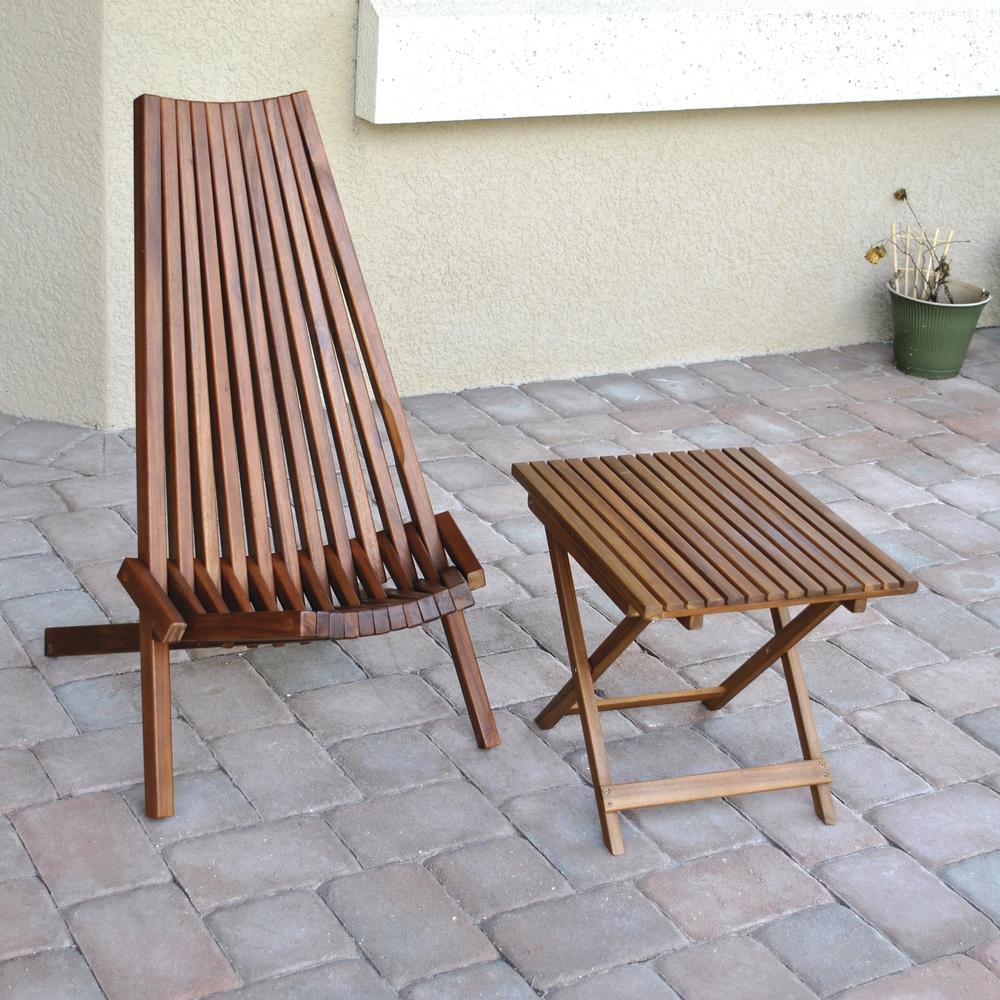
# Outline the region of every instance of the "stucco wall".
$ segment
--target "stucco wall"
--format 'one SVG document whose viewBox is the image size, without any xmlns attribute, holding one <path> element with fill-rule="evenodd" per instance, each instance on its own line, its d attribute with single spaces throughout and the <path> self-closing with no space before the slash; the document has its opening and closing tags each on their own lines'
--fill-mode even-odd
<svg viewBox="0 0 1000 1000">
<path fill-rule="evenodd" d="M 420 392 L 856 342 L 886 335 L 887 305 L 877 283 L 890 275 L 861 260 L 866 245 L 887 230 L 895 208 L 889 193 L 904 183 L 931 224 L 952 225 L 975 244 L 955 251 L 956 275 L 1000 288 L 1000 206 L 992 191 L 1000 166 L 1000 99 L 755 109 L 392 126 L 372 126 L 353 115 L 355 0 L 219 0 L 210 4 L 164 0 L 104 0 L 103 47 L 105 269 L 107 377 L 96 381 L 67 364 L 43 378 L 36 366 L 17 387 L 0 377 L 0 409 L 124 426 L 132 421 L 131 99 L 142 91 L 202 99 L 254 98 L 306 88 L 313 101 L 402 391 Z M 92 140 L 92 119 L 61 138 L 62 156 Z M 46 343 L 64 357 L 76 332 L 50 323 Z M 38 293 L 47 288 L 54 264 L 48 252 L 34 281 Z M 106 391 L 107 405 L 82 406 Z M 995 308 L 982 321 L 996 322 Z"/>
<path fill-rule="evenodd" d="M 0 7 L 0 411 L 54 417 L 88 425 L 123 420 L 125 413 L 110 414 L 106 406 L 108 339 L 104 314 L 102 122 L 101 66 L 102 0 L 2 0 Z"/>
</svg>

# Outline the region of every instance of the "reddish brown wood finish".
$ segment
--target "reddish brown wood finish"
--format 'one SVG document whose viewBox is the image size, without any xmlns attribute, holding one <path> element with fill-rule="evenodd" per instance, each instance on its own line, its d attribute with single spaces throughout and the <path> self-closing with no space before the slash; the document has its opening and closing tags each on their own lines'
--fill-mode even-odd
<svg viewBox="0 0 1000 1000">
<path fill-rule="evenodd" d="M 498 745 L 499 737 L 463 614 L 484 573 L 451 516 L 434 514 L 307 94 L 254 102 L 203 104 L 144 95 L 135 101 L 136 373 L 139 559 L 125 561 L 120 578 L 139 608 L 139 626 L 96 626 L 47 630 L 47 654 L 137 650 L 141 653 L 147 812 L 166 817 L 173 811 L 168 647 L 339 639 L 386 632 L 442 618 L 477 739 L 483 748 Z M 406 503 L 400 507 L 389 465 L 394 464 Z M 378 430 L 385 427 L 391 464 Z"/>
</svg>

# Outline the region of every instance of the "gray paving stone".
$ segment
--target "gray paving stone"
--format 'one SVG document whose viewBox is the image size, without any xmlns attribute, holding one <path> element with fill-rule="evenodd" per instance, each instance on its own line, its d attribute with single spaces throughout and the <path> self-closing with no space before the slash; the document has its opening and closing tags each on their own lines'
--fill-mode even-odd
<svg viewBox="0 0 1000 1000">
<path fill-rule="evenodd" d="M 292 716 L 282 702 L 241 656 L 216 656 L 196 663 L 175 663 L 171 670 L 174 702 L 202 738 L 210 740 L 238 731 L 291 721 Z"/>
<path fill-rule="evenodd" d="M 722 800 L 707 800 L 632 811 L 629 815 L 638 828 L 649 837 L 674 861 L 683 862 L 705 855 L 733 849 L 763 840 L 761 833 L 727 802 Z"/>
<path fill-rule="evenodd" d="M 606 399 L 622 410 L 658 404 L 664 402 L 664 396 L 648 382 L 627 374 L 611 374 L 585 377 L 578 380 L 580 384 Z"/>
<path fill-rule="evenodd" d="M 449 781 L 344 806 L 326 817 L 331 826 L 364 866 L 369 868 L 395 861 L 421 858 L 468 843 L 509 832 L 509 824 L 491 803 L 465 781 Z"/>
<path fill-rule="evenodd" d="M 43 642 L 40 637 L 26 642 L 24 649 L 30 663 L 34 664 L 48 683 L 53 687 L 79 680 L 120 673 L 139 671 L 139 653 L 132 653 L 109 655 L 87 655 L 50 658 L 45 655 Z M 172 653 L 172 660 L 179 661 L 187 655 L 182 652 Z M 4 628 L 0 627 L 0 641 Z"/>
<path fill-rule="evenodd" d="M 0 601 L 37 594 L 50 593 L 54 591 L 79 588 L 79 583 L 60 558 L 49 553 L 0 559 Z"/>
<path fill-rule="evenodd" d="M 616 782 L 631 782 L 730 769 L 734 767 L 734 761 L 698 732 L 681 727 L 670 727 L 629 739 L 617 740 L 608 746 L 608 756 L 612 778 Z M 589 763 L 585 751 L 574 752 L 568 759 L 571 764 L 590 782 Z"/>
<path fill-rule="evenodd" d="M 678 994 L 673 990 L 647 965 L 628 965 L 611 971 L 590 976 L 572 985 L 558 989 L 546 995 L 552 1000 L 604 1000 L 613 996 L 617 1000 L 679 1000 Z"/>
<path fill-rule="evenodd" d="M 534 988 L 544 990 L 631 962 L 643 961 L 682 946 L 685 941 L 673 924 L 632 886 L 603 885 L 562 899 L 543 902 L 494 918 L 488 925 L 489 934 L 501 952 Z M 580 932 L 597 928 L 599 933 Z"/>
<path fill-rule="evenodd" d="M 179 889 L 171 885 L 138 889 L 132 892 L 87 902 L 73 910 L 69 918 L 71 930 L 109 1000 L 132 1000 L 136 997 L 161 998 L 176 997 L 193 998 L 235 987 L 240 984 L 219 948 Z"/>
<path fill-rule="evenodd" d="M 820 408 L 832 409 L 845 405 L 849 400 L 843 392 L 830 385 L 809 387 L 784 388 L 759 394 L 755 397 L 765 404 L 783 412 L 803 411 Z"/>
<path fill-rule="evenodd" d="M 980 514 L 992 511 L 1000 510 L 1000 477 L 972 478 L 943 483 L 931 487 L 930 492 L 951 505 L 970 514 Z"/>
<path fill-rule="evenodd" d="M 466 613 L 466 617 L 477 655 L 481 657 L 534 646 L 534 641 L 530 635 L 497 608 L 474 608 Z M 427 627 L 429 631 L 441 645 L 447 643 L 443 628 L 438 621 Z M 444 662 L 451 663 L 451 657 L 446 652 Z"/>
<path fill-rule="evenodd" d="M 841 1000 L 998 1000 L 1000 996 L 1000 981 L 976 962 L 964 956 L 953 955 L 920 967 L 907 970 L 881 980 L 856 987 L 841 995 Z"/>
<path fill-rule="evenodd" d="M 482 410 L 459 396 L 451 393 L 435 393 L 426 395 L 406 397 L 405 409 L 433 430 L 442 433 L 451 433 L 462 438 L 473 437 L 480 433 L 495 432 L 499 425 Z"/>
<path fill-rule="evenodd" d="M 929 868 L 938 868 L 984 852 L 1000 850 L 1000 795 L 978 783 L 968 783 L 878 807 L 870 815 L 871 821 L 892 841 Z"/>
<path fill-rule="evenodd" d="M 48 738 L 74 733 L 75 729 L 70 720 L 38 672 L 33 668 L 21 669 L 16 668 L 0 671 L 0 747 L 29 747 Z"/>
<path fill-rule="evenodd" d="M 971 516 L 942 503 L 930 503 L 897 511 L 896 516 L 905 522 L 958 554 L 969 557 L 1000 551 L 1000 531 Z"/>
<path fill-rule="evenodd" d="M 232 908 L 215 911 L 205 921 L 243 981 L 251 982 L 296 971 L 336 960 L 357 957 L 357 950 L 353 941 L 328 908 L 314 892 L 297 891 L 250 901 Z"/>
<path fill-rule="evenodd" d="M 527 512 L 527 494 L 519 484 L 508 481 L 499 485 L 493 485 L 465 490 L 457 494 L 457 498 L 467 507 L 480 517 L 493 523 L 510 518 L 525 516 Z"/>
<path fill-rule="evenodd" d="M 98 986 L 86 963 L 78 951 L 71 949 L 60 949 L 0 963 L 0 995 L 15 997 L 19 1000 L 104 1000 L 105 996 Z"/>
<path fill-rule="evenodd" d="M 913 439 L 912 443 L 923 451 L 943 461 L 969 476 L 985 476 L 1000 473 L 1000 453 L 985 445 L 977 443 L 961 435 L 945 433 Z"/>
<path fill-rule="evenodd" d="M 592 392 L 578 382 L 566 380 L 527 383 L 520 385 L 521 390 L 564 417 L 575 416 L 586 413 L 603 412 L 612 408 L 608 400 Z"/>
<path fill-rule="evenodd" d="M 249 986 L 236 992 L 225 994 L 225 1000 L 331 1000 L 396 1000 L 398 995 L 374 971 L 368 963 L 361 961 L 340 961 Z"/>
<path fill-rule="evenodd" d="M 59 496 L 48 485 L 33 485 L 14 486 L 0 490 L 0 521 L 8 521 L 24 518 L 35 518 L 45 514 L 65 511 L 65 505 Z"/>
<path fill-rule="evenodd" d="M 782 384 L 776 381 L 765 374 L 736 361 L 723 360 L 689 365 L 689 370 L 731 392 L 741 394 L 757 394 L 781 388 Z"/>
<path fill-rule="evenodd" d="M 985 748 L 924 706 L 913 702 L 897 702 L 855 713 L 848 720 L 866 735 L 938 787 L 975 779 L 1000 769 L 1000 757 Z"/>
<path fill-rule="evenodd" d="M 866 537 L 896 529 L 899 527 L 899 520 L 895 517 L 866 502 L 854 499 L 848 499 L 827 504 L 830 510 Z"/>
<path fill-rule="evenodd" d="M 808 441 L 808 446 L 836 464 L 844 466 L 852 464 L 878 461 L 887 459 L 908 450 L 908 445 L 897 438 L 877 429 L 855 431 L 831 437 L 815 437 Z"/>
<path fill-rule="evenodd" d="M 214 754 L 263 819 L 274 819 L 295 813 L 319 811 L 360 798 L 360 792 L 309 733 L 298 724 L 273 726 L 229 735 L 218 740 L 211 746 Z"/>
<path fill-rule="evenodd" d="M 775 443 L 799 441 L 813 436 L 813 432 L 791 417 L 759 403 L 735 403 L 715 409 L 714 415 L 725 423 L 735 426 L 751 435 L 758 441 L 765 443 Z"/>
<path fill-rule="evenodd" d="M 661 391 L 682 402 L 699 402 L 704 404 L 728 398 L 730 394 L 719 386 L 696 374 L 690 368 L 675 366 L 668 366 L 638 371 L 633 374 L 648 382 Z"/>
<path fill-rule="evenodd" d="M 357 869 L 357 863 L 323 820 L 315 816 L 299 816 L 203 836 L 173 844 L 164 851 L 164 857 L 195 906 L 202 912 L 282 890 L 312 888 L 331 878 Z"/>
<path fill-rule="evenodd" d="M 769 845 L 753 845 L 733 851 L 695 860 L 674 869 L 653 872 L 639 881 L 639 888 L 667 913 L 687 936 L 697 941 L 706 940 L 756 925 L 783 915 L 828 901 L 829 895 L 823 887 L 777 849 Z M 760 891 L 761 884 L 768 887 L 766 894 Z"/>
<path fill-rule="evenodd" d="M 13 829 L 8 819 L 0 816 L 0 883 L 33 876 L 35 872 L 34 866 L 19 838 Z"/>
<path fill-rule="evenodd" d="M 755 823 L 772 841 L 782 848 L 803 867 L 810 868 L 821 861 L 873 847 L 884 845 L 885 841 L 877 830 L 840 803 L 836 803 L 837 823 L 829 827 L 816 815 L 809 789 L 786 789 L 765 794 L 733 797 L 730 801 Z"/>
<path fill-rule="evenodd" d="M 59 454 L 55 460 L 59 469 L 70 470 L 84 475 L 91 476 L 134 471 L 135 465 L 135 449 L 120 435 L 112 433 L 102 434 L 97 432 L 85 438 L 78 444 Z"/>
<path fill-rule="evenodd" d="M 833 777 L 832 789 L 835 795 L 856 812 L 864 813 L 871 807 L 932 790 L 931 786 L 906 766 L 877 747 L 866 743 L 824 753 Z"/>
<path fill-rule="evenodd" d="M 624 425 L 633 431 L 641 434 L 674 430 L 687 426 L 703 426 L 708 418 L 705 410 L 701 407 L 688 403 L 680 403 L 660 397 L 659 401 L 655 404 L 628 410 L 616 416 Z"/>
<path fill-rule="evenodd" d="M 58 592 L 11 599 L 0 605 L 0 610 L 17 639 L 24 644 L 34 639 L 41 639 L 46 628 L 82 624 L 101 624 L 107 621 L 106 616 L 90 596 L 81 590 L 66 590 Z"/>
<path fill-rule="evenodd" d="M 400 729 L 371 735 L 338 743 L 330 751 L 335 760 L 366 796 L 380 795 L 455 777 L 460 773 L 427 736 L 415 729 Z"/>
<path fill-rule="evenodd" d="M 57 552 L 72 566 L 81 566 L 135 555 L 136 545 L 135 533 L 125 520 L 115 511 L 103 509 L 53 514 L 40 519 L 37 524 Z"/>
<path fill-rule="evenodd" d="M 52 800 L 57 796 L 55 790 L 32 752 L 25 749 L 0 749 L 0 813 L 9 813 L 26 806 Z"/>
<path fill-rule="evenodd" d="M 284 697 L 333 684 L 340 684 L 364 679 L 364 671 L 334 642 L 307 642 L 297 646 L 262 646 L 248 651 L 246 657 L 264 677 L 274 690 Z"/>
<path fill-rule="evenodd" d="M 876 465 L 854 465 L 841 468 L 830 469 L 825 474 L 835 481 L 849 489 L 858 497 L 886 511 L 893 511 L 905 507 L 926 504 L 933 499 L 926 491 L 908 482 L 897 475 Z"/>
<path fill-rule="evenodd" d="M 31 806 L 12 817 L 15 828 L 57 904 L 63 907 L 91 898 L 150 883 L 169 881 L 170 875 L 134 817 L 120 797 L 110 792 Z"/>
<path fill-rule="evenodd" d="M 837 646 L 826 640 L 801 643 L 800 653 L 810 695 L 838 715 L 846 715 L 859 709 L 906 698 L 904 692 L 897 686 Z"/>
<path fill-rule="evenodd" d="M 29 878 L 0 884 L 0 962 L 45 950 L 63 948 L 72 944 L 63 919 L 56 909 L 49 894 L 40 879 Z"/>
<path fill-rule="evenodd" d="M 419 865 L 403 864 L 360 873 L 333 881 L 322 892 L 323 897 L 381 974 L 397 989 L 408 983 L 481 962 L 488 962 L 498 957 L 491 942 L 458 907 L 428 871 Z"/>
<path fill-rule="evenodd" d="M 870 626 L 860 629 L 843 632 L 833 638 L 833 642 L 883 675 L 890 675 L 900 671 L 939 662 L 946 656 L 929 643 L 911 634 L 908 630 L 892 624 Z"/>
<path fill-rule="evenodd" d="M 908 571 L 914 573 L 927 566 L 958 562 L 961 558 L 956 553 L 921 533 L 908 528 L 902 528 L 894 530 L 873 532 L 868 534 L 869 540 Z"/>
<path fill-rule="evenodd" d="M 122 561 L 117 559 L 109 562 L 91 564 L 77 569 L 77 575 L 79 580 L 113 622 L 126 622 L 135 621 L 137 613 L 134 603 L 117 579 L 117 575 Z"/>
<path fill-rule="evenodd" d="M 894 681 L 915 698 L 927 704 L 948 719 L 986 709 L 1000 706 L 1000 658 L 993 655 L 984 655 L 962 660 L 955 660 L 906 671 L 894 676 Z"/>
<path fill-rule="evenodd" d="M 368 675 L 374 677 L 392 674 L 417 672 L 436 665 L 452 663 L 449 651 L 422 629 L 407 629 L 378 636 L 366 637 L 350 642 L 349 654 L 364 670 Z"/>
<path fill-rule="evenodd" d="M 996 936 L 996 928 L 991 922 L 907 855 L 892 847 L 885 847 L 826 862 L 814 871 L 825 885 L 917 962 L 923 962 L 958 951 L 964 951 Z"/>
<path fill-rule="evenodd" d="M 812 387 L 826 385 L 836 380 L 835 376 L 804 363 L 793 356 L 780 354 L 741 358 L 742 363 L 773 378 L 790 387 Z"/>
<path fill-rule="evenodd" d="M 509 472 L 511 465 L 518 462 L 545 460 L 555 457 L 551 450 L 534 439 L 529 437 L 516 428 L 505 427 L 499 434 L 481 437 L 469 442 L 470 449 L 484 459 L 505 473 Z"/>
<path fill-rule="evenodd" d="M 871 429 L 871 424 L 859 417 L 835 406 L 826 405 L 803 409 L 793 408 L 791 412 L 794 418 L 820 435 L 835 435 Z"/>
<path fill-rule="evenodd" d="M 672 621 L 653 622 L 641 635 L 639 643 L 669 666 L 676 668 L 756 650 L 768 640 L 770 634 L 745 615 L 729 614 L 708 615 L 702 629 L 690 631 Z"/>
<path fill-rule="evenodd" d="M 831 905 L 797 913 L 768 924 L 756 932 L 755 937 L 768 947 L 820 996 L 827 997 L 846 989 L 908 968 L 911 964 L 903 953 L 846 907 Z"/>
<path fill-rule="evenodd" d="M 834 377 L 838 382 L 869 378 L 878 374 L 878 370 L 865 360 L 849 354 L 844 351 L 830 348 L 795 352 L 793 356 L 804 363 Z"/>
<path fill-rule="evenodd" d="M 452 715 L 452 709 L 419 676 L 400 674 L 307 691 L 293 697 L 289 703 L 294 712 L 324 745 L 350 738 L 428 722 Z"/>
<path fill-rule="evenodd" d="M 441 459 L 423 463 L 423 470 L 426 475 L 440 486 L 453 493 L 496 485 L 505 485 L 508 481 L 507 476 L 485 460 L 474 456 Z"/>
<path fill-rule="evenodd" d="M 466 846 L 450 852 L 438 854 L 426 864 L 439 880 L 477 922 L 503 911 L 516 909 L 529 904 L 566 895 L 572 892 L 570 885 L 526 839 L 509 836 Z"/>
<path fill-rule="evenodd" d="M 534 720 L 550 699 L 546 697 L 514 706 L 511 711 L 524 721 L 531 731 L 558 753 L 565 756 L 575 750 L 582 749 L 584 745 L 582 730 L 578 719 L 571 716 L 563 719 L 555 727 L 545 730 L 540 729 Z M 605 713 L 601 721 L 606 742 L 610 743 L 616 740 L 636 736 L 640 731 L 623 713 Z"/>
<path fill-rule="evenodd" d="M 142 742 L 141 726 L 134 725 L 45 741 L 34 748 L 38 758 L 60 795 L 76 795 L 135 784 L 143 779 Z M 215 761 L 208 749 L 185 722 L 175 719 L 172 726 L 175 775 L 215 769 Z"/>
<path fill-rule="evenodd" d="M 603 843 L 593 792 L 583 785 L 566 785 L 513 799 L 503 807 L 510 819 L 564 876 L 576 889 L 587 888 L 614 879 L 630 878 L 640 873 L 662 865 L 666 860 L 656 846 L 627 819 L 623 818 L 622 825 L 626 846 L 625 856 L 616 858 L 609 853 Z"/>
<path fill-rule="evenodd" d="M 9 628 L 4 621 L 0 618 L 0 668 L 15 666 L 26 666 L 30 664 L 28 656 Z"/>
<path fill-rule="evenodd" d="M 801 759 L 801 753 L 790 705 L 786 702 L 708 718 L 700 727 L 713 742 L 717 743 L 742 766 L 755 766 Z M 813 705 L 820 746 L 825 751 L 861 742 L 856 732 L 821 705 Z"/>
<path fill-rule="evenodd" d="M 1000 756 L 1000 708 L 995 708 L 962 717 L 956 720 L 957 724 L 982 744 Z"/>
<path fill-rule="evenodd" d="M 500 424 L 515 424 L 530 420 L 556 419 L 558 414 L 514 386 L 498 386 L 493 387 L 464 390 L 459 394 L 464 398 L 485 412 Z"/>
<path fill-rule="evenodd" d="M 968 899 L 996 923 L 1000 924 L 1000 850 L 976 856 L 945 867 L 939 874 L 949 885 Z"/>
<path fill-rule="evenodd" d="M 996 975 L 1000 975 L 1000 937 L 993 940 L 977 946 L 968 952 L 969 956 L 979 962 Z"/>
<path fill-rule="evenodd" d="M 941 483 L 958 479 L 961 474 L 953 467 L 923 452 L 918 451 L 890 457 L 881 461 L 879 465 L 920 487 L 928 488 Z"/>
<path fill-rule="evenodd" d="M 964 559 L 960 562 L 928 567 L 922 570 L 919 575 L 922 582 L 944 596 L 960 603 L 966 604 L 1000 597 L 1000 556 L 988 555 Z"/>
<path fill-rule="evenodd" d="M 508 965 L 501 961 L 496 961 L 446 973 L 405 989 L 402 994 L 405 1000 L 533 1000 L 538 996 L 519 975 Z"/>
<path fill-rule="evenodd" d="M 53 488 L 63 499 L 70 510 L 75 511 L 95 508 L 116 506 L 136 500 L 136 478 L 133 471 L 94 476 L 81 476 L 61 480 Z"/>
<path fill-rule="evenodd" d="M 54 693 L 80 732 L 89 732 L 133 724 L 141 722 L 141 702 L 140 679 L 137 671 L 74 682 L 56 687 Z"/>
<path fill-rule="evenodd" d="M 862 418 L 881 430 L 905 440 L 940 432 L 941 428 L 937 421 L 923 416 L 906 406 L 888 399 L 856 402 L 847 406 L 848 411 Z"/>
<path fill-rule="evenodd" d="M 151 819 L 145 815 L 145 798 L 143 785 L 133 786 L 124 793 L 124 797 L 155 846 L 160 849 L 177 841 L 238 826 L 245 826 L 258 822 L 259 818 L 242 794 L 221 769 L 194 774 L 174 776 L 175 816 L 165 819 Z"/>
<path fill-rule="evenodd" d="M 25 420 L 13 428 L 5 432 L 0 439 L 0 458 L 40 465 L 47 464 L 59 454 L 81 441 L 90 432 L 83 428 L 71 425 L 39 420 Z"/>
<path fill-rule="evenodd" d="M 596 440 L 614 439 L 622 430 L 624 425 L 606 413 L 586 413 L 568 417 L 558 421 L 527 422 L 520 426 L 523 432 L 546 446 L 555 447 L 576 442 L 585 442 L 589 444 Z"/>
<path fill-rule="evenodd" d="M 755 439 L 744 431 L 726 424 L 716 422 L 682 428 L 677 431 L 678 435 L 696 447 L 702 449 L 751 446 L 756 443 Z"/>
<path fill-rule="evenodd" d="M 495 525 L 496 529 L 526 554 L 533 554 L 547 552 L 547 545 L 544 528 L 532 514 L 521 517 L 508 518 L 500 521 Z M 500 604 L 525 598 L 527 592 L 509 576 L 501 570 L 505 578 L 510 581 L 514 588 L 506 599 L 494 602 Z M 490 567 L 490 575 L 498 571 L 496 567 Z M 479 603 L 479 594 L 476 601 Z"/>
<path fill-rule="evenodd" d="M 479 663 L 491 705 L 497 709 L 555 693 L 570 678 L 570 672 L 561 662 L 542 649 L 528 648 L 481 657 Z M 464 711 L 464 701 L 454 668 L 450 663 L 426 671 L 425 677 L 458 711 Z"/>
<path fill-rule="evenodd" d="M 502 802 L 511 797 L 562 784 L 577 784 L 577 776 L 569 766 L 516 717 L 502 711 L 495 714 L 502 741 L 500 746 L 486 752 L 479 749 L 467 720 L 463 718 L 443 720 L 428 727 L 427 733 L 469 779 L 494 802 Z"/>
<path fill-rule="evenodd" d="M 729 937 L 680 951 L 660 959 L 655 965 L 669 983 L 680 991 L 685 1000 L 716 1000 L 721 997 L 731 1000 L 761 1000 L 766 997 L 784 1000 L 812 1000 L 816 995 L 801 983 L 768 949 L 751 939 L 743 937 Z"/>
<path fill-rule="evenodd" d="M 926 591 L 919 591 L 902 599 L 883 601 L 882 612 L 894 622 L 910 630 L 950 657 L 959 658 L 994 649 L 1000 648 L 1000 631 L 951 601 Z"/>
</svg>

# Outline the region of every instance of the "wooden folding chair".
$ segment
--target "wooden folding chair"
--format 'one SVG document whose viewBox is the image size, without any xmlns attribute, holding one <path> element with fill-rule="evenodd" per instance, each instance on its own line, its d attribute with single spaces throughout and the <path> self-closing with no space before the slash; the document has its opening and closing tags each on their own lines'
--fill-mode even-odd
<svg viewBox="0 0 1000 1000">
<path fill-rule="evenodd" d="M 549 729 L 568 713 L 580 714 L 604 841 L 614 855 L 624 851 L 619 813 L 624 810 L 795 787 L 810 787 L 816 814 L 829 825 L 836 822 L 829 767 L 822 755 L 796 645 L 839 606 L 862 612 L 868 598 L 915 592 L 918 582 L 753 448 L 519 463 L 511 471 L 529 493 L 529 507 L 545 525 L 570 663 L 574 674 L 537 717 L 538 726 Z M 782 664 L 803 757 L 803 761 L 617 784 L 612 779 L 599 712 L 698 701 L 714 711 L 721 708 L 779 659 Z M 615 698 L 598 698 L 593 685 L 654 619 L 675 618 L 688 629 L 700 628 L 706 614 L 770 608 L 775 635 L 717 686 Z M 625 614 L 607 638 L 588 657 L 571 571 L 571 555 Z M 788 607 L 806 605 L 790 620 Z"/>
<path fill-rule="evenodd" d="M 138 559 L 125 559 L 118 577 L 138 607 L 139 623 L 48 629 L 44 640 L 47 656 L 140 651 L 146 810 L 151 818 L 173 815 L 169 649 L 345 639 L 403 629 L 441 618 L 479 746 L 486 748 L 500 742 L 463 612 L 486 579 L 451 514 L 434 514 L 307 93 L 260 101 L 211 105 L 142 95 L 135 104 L 136 348 Z M 398 499 L 392 463 L 403 494 Z"/>
</svg>

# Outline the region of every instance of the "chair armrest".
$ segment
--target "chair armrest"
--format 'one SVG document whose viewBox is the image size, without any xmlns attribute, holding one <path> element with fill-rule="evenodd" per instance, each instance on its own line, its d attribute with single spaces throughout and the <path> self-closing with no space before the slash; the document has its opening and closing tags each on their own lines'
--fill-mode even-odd
<svg viewBox="0 0 1000 1000">
<path fill-rule="evenodd" d="M 149 618 L 154 637 L 161 642 L 175 642 L 183 638 L 187 625 L 186 620 L 148 569 L 140 560 L 133 558 L 125 558 L 118 573 L 118 578 L 124 588 L 139 609 L 140 615 Z"/>
</svg>

